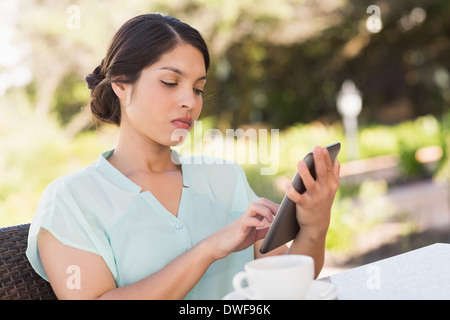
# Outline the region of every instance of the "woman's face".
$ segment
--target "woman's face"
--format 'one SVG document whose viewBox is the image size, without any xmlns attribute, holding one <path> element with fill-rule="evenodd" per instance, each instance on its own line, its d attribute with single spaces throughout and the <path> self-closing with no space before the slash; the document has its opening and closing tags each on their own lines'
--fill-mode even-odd
<svg viewBox="0 0 450 320">
<path fill-rule="evenodd" d="M 202 96 L 206 80 L 206 74 L 204 58 L 200 51 L 191 45 L 181 42 L 173 50 L 166 53 L 154 64 L 142 70 L 139 80 L 133 85 L 125 85 L 124 96 L 120 97 L 122 116 L 120 127 L 131 129 L 140 136 L 166 146 L 173 146 L 181 143 L 180 136 L 186 136 L 187 132 L 192 129 L 194 123 L 199 117 L 203 102 Z"/>
</svg>

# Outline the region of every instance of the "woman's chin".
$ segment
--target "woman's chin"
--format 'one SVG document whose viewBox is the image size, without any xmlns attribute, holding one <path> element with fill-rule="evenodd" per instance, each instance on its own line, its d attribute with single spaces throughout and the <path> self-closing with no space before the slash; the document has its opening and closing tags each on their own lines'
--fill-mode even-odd
<svg viewBox="0 0 450 320">
<path fill-rule="evenodd" d="M 185 129 L 177 129 L 175 130 L 174 130 L 171 136 L 169 143 L 170 146 L 177 146 L 182 144 L 188 136 L 189 134 L 189 130 Z"/>
</svg>

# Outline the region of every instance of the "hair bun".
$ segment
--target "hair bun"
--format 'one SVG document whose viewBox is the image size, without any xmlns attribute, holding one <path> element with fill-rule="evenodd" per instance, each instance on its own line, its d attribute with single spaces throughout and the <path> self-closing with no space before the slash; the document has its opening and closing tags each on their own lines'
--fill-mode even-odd
<svg viewBox="0 0 450 320">
<path fill-rule="evenodd" d="M 89 74 L 88 73 L 85 77 L 85 80 L 87 84 L 87 86 L 90 90 L 94 90 L 97 85 L 104 79 L 105 79 L 105 75 L 103 73 L 102 75 L 103 59 L 101 63 L 101 64 L 94 69 L 93 73 Z"/>
</svg>

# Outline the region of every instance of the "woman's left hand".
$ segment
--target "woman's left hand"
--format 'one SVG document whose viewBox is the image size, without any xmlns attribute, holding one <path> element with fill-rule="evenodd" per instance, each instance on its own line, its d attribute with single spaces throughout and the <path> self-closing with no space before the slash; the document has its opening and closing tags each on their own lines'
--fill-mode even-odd
<svg viewBox="0 0 450 320">
<path fill-rule="evenodd" d="M 286 186 L 286 193 L 289 198 L 296 203 L 296 213 L 298 222 L 303 234 L 307 234 L 313 239 L 325 236 L 330 223 L 331 207 L 333 203 L 336 192 L 339 186 L 339 178 L 340 164 L 336 159 L 333 165 L 326 148 L 315 147 L 313 152 L 316 174 L 316 181 L 312 176 L 303 160 L 297 163 L 298 172 L 304 183 L 307 191 L 302 194 L 298 193 L 290 182 Z"/>
</svg>

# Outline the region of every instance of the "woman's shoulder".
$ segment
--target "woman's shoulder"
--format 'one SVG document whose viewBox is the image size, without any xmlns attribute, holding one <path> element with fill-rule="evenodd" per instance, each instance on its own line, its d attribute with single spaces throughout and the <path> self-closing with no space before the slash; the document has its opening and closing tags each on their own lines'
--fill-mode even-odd
<svg viewBox="0 0 450 320">
<path fill-rule="evenodd" d="M 81 168 L 69 173 L 55 179 L 49 183 L 44 192 L 45 193 L 54 192 L 58 190 L 64 189 L 71 186 L 77 186 L 83 180 L 87 180 L 85 178 L 96 174 L 94 169 L 94 165 L 92 164 L 85 167 Z"/>
</svg>

